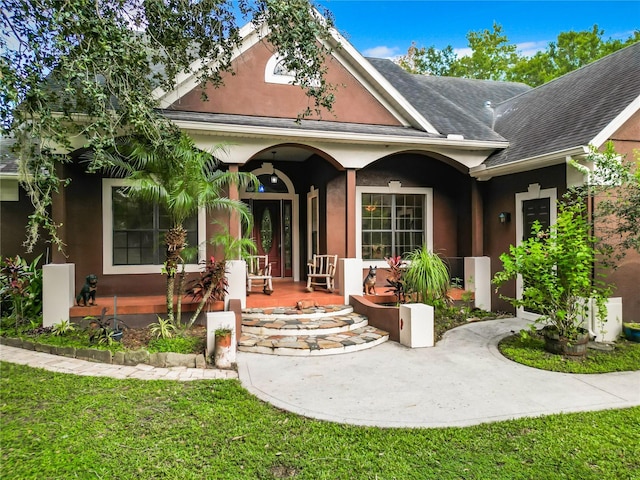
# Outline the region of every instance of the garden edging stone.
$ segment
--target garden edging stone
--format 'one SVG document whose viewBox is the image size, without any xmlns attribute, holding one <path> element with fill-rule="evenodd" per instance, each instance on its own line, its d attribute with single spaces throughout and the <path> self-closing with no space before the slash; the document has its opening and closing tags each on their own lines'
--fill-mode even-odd
<svg viewBox="0 0 640 480">
<path fill-rule="evenodd" d="M 128 366 L 134 366 L 140 364 L 146 364 L 156 367 L 170 368 L 175 367 L 181 367 L 207 369 L 207 364 L 204 354 L 181 354 L 170 352 L 162 352 L 151 354 L 146 350 L 142 349 L 139 350 L 113 353 L 107 350 L 88 348 L 60 347 L 48 345 L 12 337 L 0 337 L 0 344 L 23 349 L 94 362 Z"/>
</svg>

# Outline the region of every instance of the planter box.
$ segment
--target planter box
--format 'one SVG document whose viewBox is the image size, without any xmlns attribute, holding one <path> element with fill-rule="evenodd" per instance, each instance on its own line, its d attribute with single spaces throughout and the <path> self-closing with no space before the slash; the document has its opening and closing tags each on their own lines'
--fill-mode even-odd
<svg viewBox="0 0 640 480">
<path fill-rule="evenodd" d="M 405 346 L 412 348 L 429 347 L 434 347 L 434 310 L 433 306 L 419 303 L 413 304 L 404 304 L 400 306 L 400 343 Z"/>
<path fill-rule="evenodd" d="M 400 342 L 400 308 L 395 306 L 380 305 L 386 303 L 394 303 L 396 299 L 395 296 L 389 295 L 367 296 L 366 298 L 361 295 L 350 295 L 349 302 L 355 312 L 367 317 L 369 325 L 385 331 L 389 333 L 389 339 L 396 342 Z"/>
</svg>

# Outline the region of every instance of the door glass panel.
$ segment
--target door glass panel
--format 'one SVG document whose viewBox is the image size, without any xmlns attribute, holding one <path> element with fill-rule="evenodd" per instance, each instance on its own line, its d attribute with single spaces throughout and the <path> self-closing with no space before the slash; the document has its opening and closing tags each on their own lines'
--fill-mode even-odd
<svg viewBox="0 0 640 480">
<path fill-rule="evenodd" d="M 271 216 L 269 209 L 265 209 L 262 216 L 260 230 L 260 238 L 263 250 L 266 253 L 270 252 L 273 241 L 273 226 Z"/>
</svg>

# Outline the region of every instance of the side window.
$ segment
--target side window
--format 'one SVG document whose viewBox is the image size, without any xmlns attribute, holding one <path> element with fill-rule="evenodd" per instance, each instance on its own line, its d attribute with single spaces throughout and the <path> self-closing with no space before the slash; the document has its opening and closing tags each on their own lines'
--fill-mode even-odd
<svg viewBox="0 0 640 480">
<path fill-rule="evenodd" d="M 547 230 L 550 225 L 550 197 L 527 200 L 522 201 L 523 227 L 523 241 L 532 236 L 532 232 L 533 225 L 537 220 L 541 225 L 543 230 Z"/>
</svg>

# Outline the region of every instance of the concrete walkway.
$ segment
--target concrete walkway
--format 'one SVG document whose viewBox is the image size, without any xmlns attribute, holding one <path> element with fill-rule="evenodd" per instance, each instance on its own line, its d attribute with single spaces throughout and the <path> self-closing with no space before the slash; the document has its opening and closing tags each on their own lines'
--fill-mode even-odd
<svg viewBox="0 0 640 480">
<path fill-rule="evenodd" d="M 590 375 L 556 373 L 531 368 L 509 361 L 497 351 L 497 342 L 512 330 L 517 331 L 527 326 L 527 320 L 505 319 L 471 324 L 449 331 L 435 348 L 410 349 L 392 341 L 357 353 L 323 357 L 282 357 L 239 352 L 238 359 L 240 381 L 251 393 L 279 408 L 313 418 L 343 423 L 384 427 L 430 427 L 463 426 L 523 417 L 533 417 L 547 414 L 619 408 L 640 405 L 640 371 Z"/>
<path fill-rule="evenodd" d="M 312 357 L 285 357 L 238 352 L 239 372 L 211 369 L 179 368 L 156 368 L 146 365 L 132 367 L 94 363 L 0 345 L 0 360 L 71 374 L 125 378 L 179 380 L 238 378 L 250 392 L 279 408 L 313 418 L 343 423 L 387 427 L 430 427 L 463 426 L 521 417 L 533 417 L 547 414 L 619 408 L 640 405 L 640 371 L 590 375 L 566 374 L 543 371 L 520 365 L 506 359 L 496 350 L 499 339 L 526 326 L 528 322 L 514 319 L 506 319 L 471 324 L 451 330 L 435 348 L 409 349 L 393 342 L 388 342 L 372 349 L 340 355 Z"/>
</svg>

